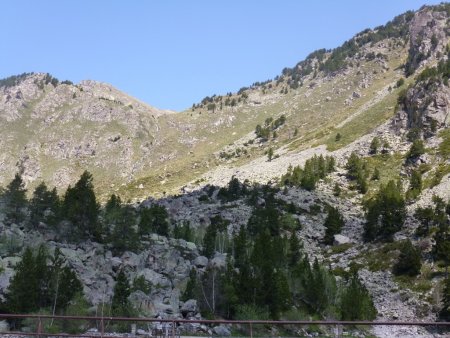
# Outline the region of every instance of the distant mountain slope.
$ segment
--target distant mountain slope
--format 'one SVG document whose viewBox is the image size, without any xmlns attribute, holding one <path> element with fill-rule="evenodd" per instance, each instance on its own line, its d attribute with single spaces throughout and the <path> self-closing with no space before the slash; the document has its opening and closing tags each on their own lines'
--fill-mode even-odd
<svg viewBox="0 0 450 338">
<path fill-rule="evenodd" d="M 445 56 L 448 42 L 448 5 L 439 5 L 400 15 L 384 26 L 365 30 L 334 50 L 317 50 L 292 68 L 287 68 L 273 80 L 258 82 L 233 94 L 209 96 L 186 111 L 179 113 L 163 111 L 150 107 L 106 84 L 86 80 L 77 85 L 65 82 L 61 83 L 47 74 L 29 74 L 0 81 L 0 113 L 2 138 L 0 142 L 0 184 L 5 184 L 19 170 L 31 187 L 42 179 L 62 189 L 73 182 L 85 168 L 94 174 L 98 191 L 105 194 L 113 190 L 129 198 L 142 198 L 150 194 L 177 193 L 188 183 L 191 188 L 208 181 L 208 171 L 223 167 L 234 171 L 258 158 L 264 158 L 269 148 L 273 148 L 276 155 L 301 151 L 313 146 L 324 145 L 330 150 L 338 149 L 355 141 L 396 115 L 397 96 L 403 88 L 398 81 L 403 81 L 405 86 L 413 82 L 415 73 L 426 65 L 432 65 Z M 268 132 L 266 139 L 256 136 L 254 131 L 258 124 Z M 272 123 L 283 115 L 285 122 L 275 128 Z"/>
</svg>

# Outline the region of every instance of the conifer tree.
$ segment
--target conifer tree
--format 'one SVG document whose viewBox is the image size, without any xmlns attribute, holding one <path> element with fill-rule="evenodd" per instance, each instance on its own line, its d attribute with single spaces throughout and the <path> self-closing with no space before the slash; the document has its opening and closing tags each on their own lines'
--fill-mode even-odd
<svg viewBox="0 0 450 338">
<path fill-rule="evenodd" d="M 50 225 L 54 225 L 58 219 L 60 211 L 60 202 L 59 198 L 57 194 L 56 188 L 50 191 L 44 182 L 41 182 L 35 189 L 31 198 L 29 207 L 30 211 L 30 224 L 33 229 L 41 222 L 46 222 L 50 224 Z"/>
<path fill-rule="evenodd" d="M 442 300 L 442 305 L 443 305 L 439 313 L 439 318 L 446 321 L 450 321 L 450 278 L 448 277 L 447 277 L 444 282 L 444 286 Z"/>
<path fill-rule="evenodd" d="M 203 250 L 202 252 L 204 256 L 208 258 L 212 258 L 213 257 L 216 250 L 216 248 L 217 226 L 214 224 L 210 224 L 206 229 L 206 231 L 203 240 Z"/>
<path fill-rule="evenodd" d="M 133 313 L 132 306 L 128 299 L 131 293 L 130 289 L 130 285 L 128 280 L 123 270 L 120 270 L 118 274 L 116 279 L 116 283 L 114 287 L 111 308 L 112 306 L 112 315 L 119 317 L 130 317 Z"/>
<path fill-rule="evenodd" d="M 380 146 L 380 139 L 378 137 L 374 137 L 371 142 L 369 151 L 371 155 L 372 154 L 377 154 Z"/>
<path fill-rule="evenodd" d="M 22 260 L 15 266 L 15 273 L 11 280 L 6 296 L 7 301 L 6 301 L 8 310 L 12 313 L 28 313 L 38 309 L 39 292 L 38 283 L 35 272 L 35 260 L 31 248 L 27 247 L 22 256 Z"/>
<path fill-rule="evenodd" d="M 129 206 L 123 206 L 114 212 L 115 216 L 113 228 L 111 233 L 110 240 L 112 246 L 112 250 L 114 254 L 120 254 L 127 250 L 132 251 L 136 251 L 139 247 L 139 238 L 137 233 L 135 229 L 135 219 L 134 210 Z"/>
<path fill-rule="evenodd" d="M 181 297 L 181 301 L 186 301 L 190 299 L 196 299 L 197 297 L 197 291 L 198 285 L 197 278 L 197 273 L 195 269 L 191 268 L 189 275 L 189 278 L 185 289 Z"/>
<path fill-rule="evenodd" d="M 302 257 L 302 251 L 301 253 L 302 245 L 295 232 L 296 231 L 292 231 L 290 239 L 289 242 L 288 261 L 288 265 L 291 269 L 297 266 L 300 261 Z"/>
<path fill-rule="evenodd" d="M 340 307 L 341 309 L 341 320 L 371 320 L 375 319 L 377 313 L 370 296 L 367 290 L 364 286 L 360 281 L 356 273 L 350 278 L 349 284 L 342 294 Z"/>
<path fill-rule="evenodd" d="M 8 184 L 4 194 L 4 199 L 6 203 L 6 214 L 7 220 L 13 223 L 17 223 L 21 222 L 25 219 L 25 215 L 22 209 L 27 206 L 26 192 L 25 185 L 22 179 L 21 175 L 16 173 L 14 179 Z"/>
<path fill-rule="evenodd" d="M 403 245 L 400 250 L 400 254 L 395 265 L 394 264 L 393 270 L 394 274 L 399 275 L 404 275 L 415 276 L 420 274 L 421 266 L 422 265 L 421 261 L 421 257 L 419 249 L 415 248 L 412 244 L 410 240 L 407 240 Z"/>
<path fill-rule="evenodd" d="M 93 180 L 92 176 L 89 172 L 85 171 L 73 188 L 69 186 L 65 194 L 63 208 L 65 217 L 72 222 L 75 227 L 74 239 L 82 239 L 91 238 L 97 240 L 101 240 L 102 230 L 98 220 L 99 208 L 94 191 Z"/>
<path fill-rule="evenodd" d="M 414 160 L 418 158 L 420 156 L 425 153 L 425 148 L 422 140 L 421 139 L 418 139 L 414 140 L 407 155 L 406 155 L 408 160 Z"/>
<path fill-rule="evenodd" d="M 337 208 L 333 207 L 329 207 L 328 210 L 328 214 L 326 219 L 324 225 L 326 228 L 324 239 L 325 243 L 330 245 L 333 244 L 334 239 L 334 235 L 340 233 L 345 223 L 343 217 Z"/>
<path fill-rule="evenodd" d="M 138 225 L 138 230 L 140 235 L 146 235 L 152 233 L 152 232 L 162 236 L 168 236 L 169 232 L 168 213 L 165 207 L 155 204 L 148 208 L 144 208 L 140 209 L 140 221 Z"/>
<path fill-rule="evenodd" d="M 364 238 L 367 242 L 376 239 L 392 240 L 393 235 L 400 230 L 403 225 L 406 215 L 406 210 L 404 198 L 400 188 L 391 179 L 386 186 L 381 186 L 379 191 L 376 196 L 368 201 L 365 206 L 366 210 L 366 222 L 364 226 Z"/>
<path fill-rule="evenodd" d="M 413 199 L 417 197 L 420 193 L 422 190 L 422 175 L 419 170 L 413 170 L 411 173 L 409 191 L 408 189 L 407 196 L 409 199 Z"/>
<path fill-rule="evenodd" d="M 120 196 L 118 196 L 114 194 L 112 194 L 108 200 L 105 206 L 104 211 L 104 222 L 108 225 L 112 225 L 116 224 L 118 218 L 119 218 L 122 211 L 122 202 Z"/>
</svg>

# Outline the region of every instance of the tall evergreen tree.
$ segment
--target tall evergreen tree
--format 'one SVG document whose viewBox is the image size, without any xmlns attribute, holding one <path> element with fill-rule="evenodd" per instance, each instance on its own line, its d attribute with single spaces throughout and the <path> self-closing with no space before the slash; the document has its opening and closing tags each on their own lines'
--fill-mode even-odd
<svg viewBox="0 0 450 338">
<path fill-rule="evenodd" d="M 289 242 L 288 261 L 288 265 L 291 269 L 297 266 L 301 259 L 302 258 L 302 254 L 301 250 L 303 247 L 295 232 L 296 231 L 293 231 L 290 238 Z"/>
<path fill-rule="evenodd" d="M 112 306 L 112 315 L 119 317 L 130 317 L 133 313 L 132 305 L 128 299 L 131 293 L 130 289 L 130 285 L 128 280 L 123 270 L 120 270 L 118 274 L 116 279 L 116 283 L 114 287 L 111 308 Z"/>
<path fill-rule="evenodd" d="M 74 187 L 68 187 L 64 199 L 63 208 L 65 217 L 72 222 L 75 227 L 74 239 L 82 239 L 91 238 L 97 240 L 102 240 L 102 231 L 101 226 L 98 221 L 99 208 L 94 191 L 93 180 L 92 176 L 89 172 L 85 171 L 77 182 Z"/>
<path fill-rule="evenodd" d="M 14 179 L 8 184 L 4 194 L 4 199 L 6 203 L 6 216 L 8 221 L 12 223 L 17 223 L 22 222 L 25 218 L 25 214 L 23 210 L 27 205 L 26 192 L 25 185 L 22 179 L 21 175 L 16 173 Z"/>
<path fill-rule="evenodd" d="M 342 294 L 340 308 L 341 306 L 341 320 L 371 320 L 375 319 L 377 313 L 371 298 L 367 290 L 364 286 L 360 281 L 356 273 L 350 278 L 349 284 Z"/>
<path fill-rule="evenodd" d="M 206 229 L 206 231 L 203 240 L 203 249 L 202 254 L 208 258 L 212 258 L 213 257 L 216 250 L 216 248 L 217 226 L 214 224 L 210 224 Z"/>
<path fill-rule="evenodd" d="M 169 234 L 168 212 L 164 206 L 157 205 L 155 204 L 148 208 L 142 208 L 140 211 L 140 221 L 138 227 L 140 235 L 146 235 L 152 233 L 156 233 L 163 236 L 168 236 Z"/>
<path fill-rule="evenodd" d="M 394 274 L 399 275 L 404 275 L 415 276 L 419 274 L 421 269 L 422 264 L 421 261 L 421 257 L 419 249 L 414 247 L 410 240 L 407 240 L 403 245 L 400 250 L 400 254 L 395 265 L 394 264 L 393 270 Z"/>
<path fill-rule="evenodd" d="M 403 225 L 406 215 L 405 201 L 401 189 L 392 180 L 385 186 L 381 186 L 377 195 L 366 203 L 365 207 L 366 209 L 366 222 L 364 226 L 364 239 L 367 241 L 378 239 L 392 240 L 393 235 L 400 230 Z"/>
<path fill-rule="evenodd" d="M 439 317 L 441 320 L 450 321 L 450 278 L 448 277 L 447 277 L 444 282 L 444 286 L 442 300 L 442 307 L 439 313 Z"/>
<path fill-rule="evenodd" d="M 324 239 L 325 244 L 333 244 L 334 239 L 334 235 L 340 233 L 345 223 L 343 217 L 337 208 L 333 207 L 329 207 L 328 210 L 328 214 L 326 219 L 324 225 L 326 228 Z"/>
<path fill-rule="evenodd" d="M 31 198 L 29 207 L 30 211 L 30 224 L 33 229 L 41 222 L 45 222 L 53 225 L 57 222 L 60 211 L 60 201 L 56 189 L 49 190 L 44 182 L 41 182 L 35 189 Z"/>
<path fill-rule="evenodd" d="M 122 253 L 127 250 L 132 251 L 136 251 L 139 247 L 139 238 L 137 233 L 135 229 L 135 216 L 134 211 L 131 206 L 121 206 L 118 210 L 114 212 L 115 216 L 113 227 L 110 238 L 113 253 L 117 255 Z"/>
<path fill-rule="evenodd" d="M 22 255 L 22 259 L 15 267 L 15 273 L 10 282 L 10 284 L 7 290 L 6 299 L 7 308 L 12 313 L 28 313 L 38 309 L 39 291 L 37 278 L 35 272 L 35 260 L 31 248 L 27 247 Z"/>
</svg>

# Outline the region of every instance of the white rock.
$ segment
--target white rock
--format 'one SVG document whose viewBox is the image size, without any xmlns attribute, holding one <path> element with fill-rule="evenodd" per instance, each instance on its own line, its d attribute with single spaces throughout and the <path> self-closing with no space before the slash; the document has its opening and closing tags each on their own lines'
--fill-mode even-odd
<svg viewBox="0 0 450 338">
<path fill-rule="evenodd" d="M 206 267 L 208 264 L 208 258 L 207 258 L 204 256 L 198 256 L 193 262 L 194 265 L 201 268 L 204 267 Z"/>
<path fill-rule="evenodd" d="M 334 235 L 334 240 L 333 245 L 340 245 L 348 243 L 352 242 L 351 241 L 348 237 L 338 234 L 336 235 Z"/>
</svg>

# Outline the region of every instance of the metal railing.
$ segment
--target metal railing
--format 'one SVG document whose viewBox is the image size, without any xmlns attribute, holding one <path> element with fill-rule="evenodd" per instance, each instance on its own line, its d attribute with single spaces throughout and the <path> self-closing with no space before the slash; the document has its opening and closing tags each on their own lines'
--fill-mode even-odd
<svg viewBox="0 0 450 338">
<path fill-rule="evenodd" d="M 390 326 L 423 327 L 450 328 L 450 322 L 399 321 L 349 321 L 327 320 L 251 320 L 217 320 L 195 319 L 173 319 L 145 318 L 94 316 L 70 316 L 27 314 L 0 314 L 0 320 L 16 320 L 33 319 L 37 321 L 37 332 L 9 331 L 0 332 L 0 336 L 5 335 L 26 337 L 26 336 L 49 337 L 81 337 L 85 338 L 122 337 L 130 337 L 136 333 L 119 334 L 106 332 L 106 324 L 112 322 L 127 322 L 160 324 L 163 329 L 156 330 L 156 332 L 148 332 L 148 336 L 171 337 L 180 337 L 177 327 L 182 324 L 226 325 L 237 325 L 248 327 L 249 331 L 248 336 L 253 337 L 254 327 L 260 325 L 284 326 L 289 325 L 301 327 L 314 326 L 326 326 L 338 328 L 334 337 L 340 337 L 341 333 L 338 329 L 347 326 L 355 327 L 360 326 L 368 327 L 373 326 Z M 96 332 L 88 331 L 85 333 L 72 334 L 68 333 L 57 333 L 45 332 L 43 324 L 45 320 L 89 321 L 87 322 L 96 323 L 97 328 Z"/>
</svg>

